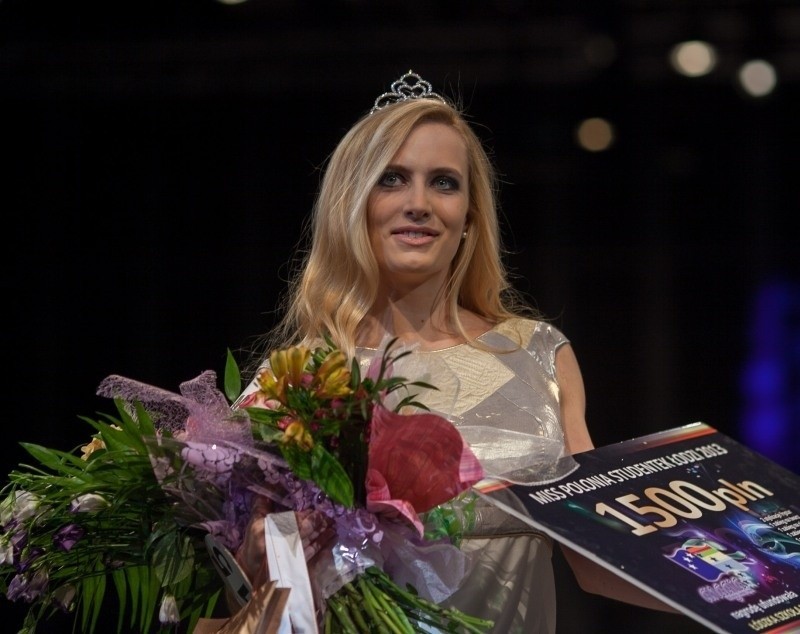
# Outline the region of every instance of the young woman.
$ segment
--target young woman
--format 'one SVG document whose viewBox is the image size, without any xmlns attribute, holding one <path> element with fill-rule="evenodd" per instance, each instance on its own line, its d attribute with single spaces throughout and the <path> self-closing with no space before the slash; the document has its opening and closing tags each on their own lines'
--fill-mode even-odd
<svg viewBox="0 0 800 634">
<path fill-rule="evenodd" d="M 439 368 L 443 384 L 422 398 L 430 408 L 449 417 L 468 442 L 481 437 L 514 470 L 516 478 L 544 480 L 570 469 L 570 461 L 562 457 L 593 448 L 584 417 L 585 397 L 579 365 L 567 337 L 523 304 L 510 286 L 502 260 L 493 168 L 481 143 L 458 109 L 413 72 L 401 77 L 346 134 L 330 158 L 313 212 L 310 247 L 291 286 L 284 319 L 266 344 L 270 349 L 299 343 L 314 347 L 326 334 L 349 355 L 367 361 L 390 335 L 411 347 L 420 365 Z M 494 632 L 555 632 L 555 588 L 551 563 L 552 541 L 526 524 L 485 503 L 478 507 L 476 523 L 460 547 L 471 555 L 472 567 L 461 585 L 447 602 L 469 613 L 494 620 Z M 583 588 L 637 604 L 670 609 L 574 552 L 564 553 Z"/>
</svg>

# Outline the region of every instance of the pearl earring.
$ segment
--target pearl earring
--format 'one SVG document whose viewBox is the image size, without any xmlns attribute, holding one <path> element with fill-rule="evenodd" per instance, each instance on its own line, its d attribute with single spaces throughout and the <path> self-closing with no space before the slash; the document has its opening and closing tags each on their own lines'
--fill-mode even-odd
<svg viewBox="0 0 800 634">
<path fill-rule="evenodd" d="M 466 239 L 467 237 L 467 232 L 465 229 L 462 234 L 462 240 Z"/>
</svg>

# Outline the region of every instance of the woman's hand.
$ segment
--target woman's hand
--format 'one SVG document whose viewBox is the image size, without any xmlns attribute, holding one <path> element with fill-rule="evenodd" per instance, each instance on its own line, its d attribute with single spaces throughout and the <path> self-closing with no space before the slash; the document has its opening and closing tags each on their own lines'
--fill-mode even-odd
<svg viewBox="0 0 800 634">
<path fill-rule="evenodd" d="M 258 588 L 269 580 L 267 566 L 265 531 L 265 516 L 273 510 L 272 502 L 267 498 L 259 496 L 254 502 L 250 521 L 247 527 L 243 542 L 235 554 L 235 559 L 247 576 L 253 588 Z M 315 556 L 335 535 L 335 528 L 330 519 L 321 512 L 312 510 L 305 510 L 294 513 L 297 523 L 306 561 Z"/>
</svg>

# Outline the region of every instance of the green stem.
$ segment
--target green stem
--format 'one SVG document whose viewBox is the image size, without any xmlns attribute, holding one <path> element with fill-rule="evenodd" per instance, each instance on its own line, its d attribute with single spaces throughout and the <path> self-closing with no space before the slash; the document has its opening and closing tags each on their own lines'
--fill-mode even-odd
<svg viewBox="0 0 800 634">
<path fill-rule="evenodd" d="M 494 625 L 492 621 L 468 615 L 454 608 L 445 608 L 421 597 L 415 593 L 399 586 L 383 571 L 376 567 L 371 567 L 354 581 L 344 585 L 338 593 L 328 599 L 329 610 L 341 624 L 345 634 L 413 634 L 417 629 L 416 624 L 427 624 L 452 633 L 484 634 Z M 331 633 L 334 624 L 331 619 Z"/>
<path fill-rule="evenodd" d="M 364 634 L 369 634 L 370 629 L 359 606 L 358 602 L 354 600 L 352 596 L 347 595 L 343 597 L 343 603 L 349 608 L 349 612 L 357 628 Z"/>
<path fill-rule="evenodd" d="M 442 611 L 443 616 L 452 621 L 457 621 L 462 627 L 475 634 L 484 634 L 493 625 L 493 621 L 465 614 L 455 608 L 447 608 Z"/>
<path fill-rule="evenodd" d="M 363 588 L 365 595 L 372 604 L 373 609 L 378 616 L 379 621 L 390 633 L 397 634 L 403 634 L 403 630 L 399 628 L 399 624 L 396 621 L 391 612 L 387 610 L 380 600 L 381 590 L 375 586 L 365 577 L 361 577 L 359 581 L 363 581 Z"/>
<path fill-rule="evenodd" d="M 395 614 L 397 618 L 409 632 L 413 633 L 414 629 L 407 617 L 405 612 L 401 606 L 389 595 L 384 593 L 383 597 L 390 610 Z"/>
<path fill-rule="evenodd" d="M 379 606 L 379 610 L 386 615 L 387 624 L 394 633 L 399 634 L 405 634 L 403 633 L 413 634 L 413 629 L 407 630 L 404 623 L 400 620 L 390 604 L 387 595 L 379 588 L 374 586 L 371 588 Z M 368 580 L 366 585 L 371 585 Z"/>
<path fill-rule="evenodd" d="M 360 596 L 368 615 L 378 631 L 378 634 L 390 634 L 388 628 L 384 625 L 383 621 L 376 608 L 375 601 L 364 577 L 360 576 L 357 580 L 358 587 L 361 592 Z"/>
<path fill-rule="evenodd" d="M 335 596 L 328 599 L 328 604 L 332 609 L 335 615 L 339 621 L 342 627 L 342 631 L 346 634 L 358 634 L 358 631 L 350 616 L 346 606 Z"/>
<path fill-rule="evenodd" d="M 372 567 L 366 570 L 367 576 L 375 585 L 380 587 L 388 595 L 393 595 L 394 600 L 400 603 L 401 610 L 405 606 L 421 613 L 417 620 L 426 622 L 453 631 L 450 627 L 443 624 L 443 620 L 452 625 L 459 625 L 466 630 L 475 634 L 483 634 L 493 625 L 493 621 L 470 616 L 454 608 L 446 608 L 424 599 L 403 589 L 395 583 L 391 579 L 385 572 L 376 567 Z"/>
</svg>

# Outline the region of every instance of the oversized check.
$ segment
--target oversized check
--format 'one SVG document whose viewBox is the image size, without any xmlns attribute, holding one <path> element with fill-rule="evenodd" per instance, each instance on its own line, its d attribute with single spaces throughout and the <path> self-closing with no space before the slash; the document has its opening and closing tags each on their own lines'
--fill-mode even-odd
<svg viewBox="0 0 800 634">
<path fill-rule="evenodd" d="M 488 480 L 477 484 L 476 490 L 502 508 L 630 581 L 714 631 L 735 634 L 800 632 L 800 477 L 702 422 L 606 446 L 574 456 L 580 466 L 561 480 L 530 486 Z"/>
</svg>

